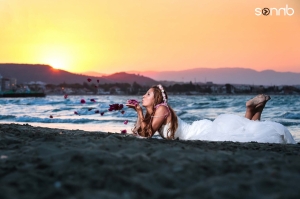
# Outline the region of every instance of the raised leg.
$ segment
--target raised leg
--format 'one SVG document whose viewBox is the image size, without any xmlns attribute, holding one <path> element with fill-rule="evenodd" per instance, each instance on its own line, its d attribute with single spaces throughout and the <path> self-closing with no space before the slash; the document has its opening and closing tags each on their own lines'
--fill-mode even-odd
<svg viewBox="0 0 300 199">
<path fill-rule="evenodd" d="M 256 109 L 255 113 L 251 119 L 252 120 L 260 120 L 261 119 L 261 115 L 265 106 L 265 102 L 264 105 L 257 108 Z"/>
<path fill-rule="evenodd" d="M 251 106 L 251 107 L 246 106 L 246 109 L 245 118 L 249 118 L 247 119 L 251 120 L 255 114 L 255 107 Z"/>
</svg>

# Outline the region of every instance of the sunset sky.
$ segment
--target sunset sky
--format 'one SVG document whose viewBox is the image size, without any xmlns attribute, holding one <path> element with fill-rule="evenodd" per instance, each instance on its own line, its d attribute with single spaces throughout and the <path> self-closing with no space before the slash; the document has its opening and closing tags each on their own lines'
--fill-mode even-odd
<svg viewBox="0 0 300 199">
<path fill-rule="evenodd" d="M 16 63 L 49 64 L 54 67 L 77 73 L 88 71 L 93 71 L 106 74 L 123 71 L 157 71 L 180 70 L 195 68 L 215 68 L 230 67 L 251 68 L 259 71 L 269 69 L 280 71 L 300 72 L 300 0 L 294 0 L 77 0 L 0 0 L 0 63 Z M 274 12 L 267 16 L 256 16 L 255 8 L 285 8 L 288 4 L 289 13 L 295 12 L 292 16 L 284 15 L 283 10 L 278 17 Z"/>
</svg>

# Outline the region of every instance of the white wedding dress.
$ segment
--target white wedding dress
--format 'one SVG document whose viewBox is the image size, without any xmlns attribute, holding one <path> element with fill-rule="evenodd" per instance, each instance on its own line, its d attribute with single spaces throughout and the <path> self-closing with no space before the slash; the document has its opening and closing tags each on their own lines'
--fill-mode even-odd
<svg viewBox="0 0 300 199">
<path fill-rule="evenodd" d="M 196 121 L 191 124 L 189 124 L 183 121 L 178 117 L 178 128 L 175 133 L 175 139 L 178 138 L 181 140 L 196 140 L 219 141 L 247 142 L 253 141 L 263 143 L 282 143 L 295 144 L 296 142 L 291 134 L 288 129 L 281 124 L 276 122 L 268 121 L 254 121 L 237 115 L 229 114 L 222 114 L 217 117 L 214 121 L 207 120 L 207 119 Z M 159 134 L 165 138 L 167 137 L 167 130 L 169 129 L 170 123 L 166 124 L 168 125 L 163 125 L 159 130 Z"/>
</svg>

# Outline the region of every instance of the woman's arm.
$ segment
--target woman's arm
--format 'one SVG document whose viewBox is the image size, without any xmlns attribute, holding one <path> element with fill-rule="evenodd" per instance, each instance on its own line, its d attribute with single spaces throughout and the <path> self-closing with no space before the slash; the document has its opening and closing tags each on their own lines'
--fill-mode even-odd
<svg viewBox="0 0 300 199">
<path fill-rule="evenodd" d="M 142 108 L 140 105 L 128 104 L 125 105 L 129 107 L 129 108 L 133 108 L 137 113 L 137 121 L 134 128 L 134 133 L 144 137 L 149 137 L 145 135 L 146 134 L 142 132 L 138 132 L 137 129 L 142 128 L 140 129 L 144 129 L 147 125 L 146 121 L 145 123 L 144 120 L 144 116 Z"/>
<path fill-rule="evenodd" d="M 155 113 L 152 117 L 150 121 L 151 123 L 150 125 L 146 125 L 148 124 L 142 120 L 144 120 L 142 113 L 138 113 L 138 117 L 140 120 L 141 129 L 143 129 L 142 131 L 137 134 L 144 137 L 152 137 L 155 133 L 157 131 L 160 129 L 167 119 L 169 114 L 168 109 L 165 107 L 161 106 L 156 109 Z M 149 128 L 151 129 L 146 129 Z"/>
<path fill-rule="evenodd" d="M 125 104 L 130 108 L 132 108 L 136 110 L 137 114 L 137 121 L 134 129 L 139 129 L 140 126 L 142 130 L 143 131 L 137 132 L 135 132 L 139 135 L 143 137 L 152 137 L 156 131 L 160 129 L 161 127 L 165 122 L 165 120 L 169 117 L 165 117 L 169 115 L 169 111 L 167 107 L 163 106 L 158 107 L 155 112 L 150 121 L 151 123 L 151 125 L 147 125 L 148 123 L 144 121 L 144 116 L 142 108 L 138 105 L 137 106 L 128 104 Z M 151 129 L 146 129 L 146 128 L 150 128 Z"/>
</svg>

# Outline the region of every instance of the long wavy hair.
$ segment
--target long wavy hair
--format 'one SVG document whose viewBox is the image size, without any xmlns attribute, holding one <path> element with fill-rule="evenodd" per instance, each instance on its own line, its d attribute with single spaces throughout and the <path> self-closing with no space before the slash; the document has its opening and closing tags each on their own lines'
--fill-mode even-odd
<svg viewBox="0 0 300 199">
<path fill-rule="evenodd" d="M 147 111 L 146 113 L 143 121 L 147 123 L 147 124 L 143 130 L 140 126 L 137 130 L 138 132 L 142 132 L 147 137 L 151 137 L 154 132 L 153 133 L 152 126 L 152 120 L 156 110 L 155 107 L 155 106 L 159 104 L 164 103 L 162 92 L 158 86 L 152 86 L 151 88 L 153 89 L 154 93 L 154 104 L 152 108 L 153 110 L 151 114 Z M 175 131 L 177 130 L 178 126 L 178 122 L 177 117 L 173 109 L 168 105 L 171 115 L 171 122 L 170 127 L 167 131 L 167 137 L 165 138 L 164 135 L 161 135 L 163 138 L 168 139 L 175 139 Z M 165 90 L 163 91 L 164 93 L 167 100 L 168 98 L 168 96 Z"/>
</svg>

